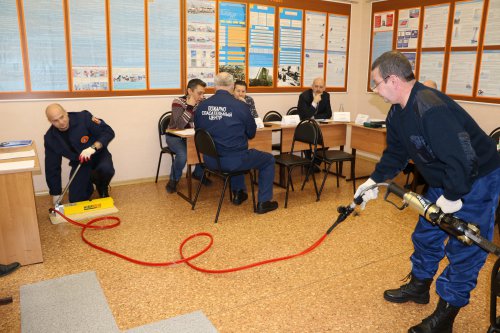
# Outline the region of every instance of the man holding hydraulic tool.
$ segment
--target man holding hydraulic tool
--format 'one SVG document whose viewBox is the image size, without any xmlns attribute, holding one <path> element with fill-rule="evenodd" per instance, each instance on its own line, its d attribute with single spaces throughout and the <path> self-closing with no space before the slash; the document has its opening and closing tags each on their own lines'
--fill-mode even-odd
<svg viewBox="0 0 500 333">
<path fill-rule="evenodd" d="M 51 125 L 44 137 L 45 153 L 45 166 L 46 180 L 54 205 L 61 193 L 61 169 L 62 157 L 68 158 L 71 168 L 71 176 L 76 171 L 77 165 L 82 164 L 69 187 L 69 202 L 75 202 L 89 200 L 94 190 L 93 183 L 95 184 L 100 197 L 108 197 L 108 186 L 114 174 L 114 169 L 111 155 L 107 148 L 108 144 L 114 137 L 114 130 L 102 120 L 92 115 L 89 111 L 73 112 L 68 112 L 59 104 L 50 104 L 46 109 L 46 116 Z"/>
<path fill-rule="evenodd" d="M 500 158 L 494 143 L 463 108 L 443 93 L 425 86 L 416 80 L 409 62 L 400 52 L 389 51 L 377 58 L 371 68 L 372 90 L 392 105 L 386 120 L 387 128 L 387 147 L 369 179 L 357 189 L 355 197 L 362 196 L 363 204 L 377 197 L 378 188 L 371 186 L 396 176 L 411 158 L 430 187 L 425 197 L 439 207 L 443 213 L 452 214 L 463 220 L 476 224 L 482 236 L 490 240 L 493 236 L 495 210 L 498 203 L 500 188 Z M 410 281 L 399 288 L 384 291 L 384 299 L 396 303 L 411 301 L 426 305 L 430 299 L 429 290 L 440 261 L 445 255 L 450 262 L 436 281 L 436 291 L 440 298 L 436 310 L 419 324 L 410 328 L 409 333 L 452 332 L 453 322 L 460 309 L 468 304 L 471 290 L 476 286 L 478 273 L 484 264 L 487 253 L 478 246 L 467 246 L 421 216 L 412 235 L 414 251 L 411 257 L 412 269 L 409 275 Z"/>
</svg>

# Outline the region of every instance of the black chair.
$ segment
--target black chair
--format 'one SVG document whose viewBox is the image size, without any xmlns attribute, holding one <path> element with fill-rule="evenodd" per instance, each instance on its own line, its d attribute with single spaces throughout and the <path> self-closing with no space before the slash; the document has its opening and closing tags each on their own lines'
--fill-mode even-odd
<svg viewBox="0 0 500 333">
<path fill-rule="evenodd" d="M 155 182 L 156 184 L 157 182 L 162 158 L 162 155 L 166 153 L 170 154 L 172 163 L 174 162 L 174 158 L 175 152 L 174 152 L 164 143 L 163 138 L 163 137 L 167 135 L 166 133 L 166 129 L 167 129 L 171 119 L 172 113 L 171 111 L 164 113 L 160 118 L 158 124 L 158 130 L 160 145 L 160 153 L 159 158 L 156 175 Z"/>
<path fill-rule="evenodd" d="M 194 137 L 197 154 L 199 162 L 203 170 L 203 174 L 198 186 L 192 206 L 193 211 L 194 210 L 203 181 L 207 174 L 213 174 L 223 179 L 224 181 L 223 187 L 214 223 L 217 223 L 219 215 L 228 183 L 230 184 L 231 177 L 241 175 L 248 174 L 250 178 L 251 189 L 252 193 L 253 207 L 254 213 L 256 210 L 256 206 L 254 192 L 254 179 L 251 170 L 246 170 L 229 172 L 222 170 L 218 153 L 214 142 L 210 134 L 205 129 L 197 129 Z M 205 163 L 203 163 L 202 155 L 211 157 L 217 160 L 217 168 L 215 169 L 208 168 Z M 230 187 L 230 199 L 232 199 L 231 186 Z"/>
<path fill-rule="evenodd" d="M 272 110 L 270 111 L 269 111 L 264 115 L 263 122 L 277 121 L 281 121 L 283 117 L 282 116 L 279 112 Z M 272 144 L 272 150 L 278 151 L 281 152 L 281 143 L 274 143 L 276 144 Z"/>
<path fill-rule="evenodd" d="M 277 121 L 281 121 L 283 117 L 282 116 L 279 112 L 272 110 L 266 113 L 263 118 L 263 122 Z"/>
<path fill-rule="evenodd" d="M 416 193 L 424 194 L 428 191 L 429 186 L 419 171 L 416 165 L 412 162 L 408 162 L 405 168 L 402 170 L 403 174 L 407 175 L 405 185 L 404 187 Z M 423 185 L 423 188 L 421 192 L 418 192 L 418 187 Z M 413 176 L 411 183 L 410 182 L 410 176 Z"/>
<path fill-rule="evenodd" d="M 288 175 L 286 185 L 285 206 L 283 207 L 287 208 L 289 188 L 292 180 L 292 172 L 295 167 L 307 167 L 308 171 L 308 175 L 312 169 L 313 170 L 314 163 L 314 159 L 309 159 L 293 154 L 294 150 L 295 142 L 300 142 L 308 144 L 310 149 L 314 154 L 316 153 L 318 137 L 318 132 L 313 120 L 302 120 L 297 126 L 294 132 L 294 135 L 290 152 L 275 156 L 275 162 L 281 167 L 286 168 Z M 318 191 L 314 173 L 312 171 L 312 175 L 316 196 L 318 195 Z M 293 191 L 293 184 L 292 189 Z"/>
<path fill-rule="evenodd" d="M 289 115 L 298 115 L 298 108 L 296 107 L 291 107 L 287 112 L 286 114 Z"/>
<path fill-rule="evenodd" d="M 500 140 L 500 127 L 498 127 L 492 131 L 489 135 L 492 139 L 493 138 L 497 145 L 497 149 L 498 149 Z M 499 204 L 497 207 L 496 213 L 495 216 L 495 224 L 500 224 L 500 203 Z M 499 232 L 500 235 L 500 225 L 498 226 Z M 500 148 L 498 151 L 499 155 L 500 153 Z"/>
<path fill-rule="evenodd" d="M 319 162 L 325 164 L 323 180 L 317 195 L 317 201 L 319 201 L 323 189 L 327 178 L 330 172 L 331 167 L 335 162 L 336 168 L 336 175 L 337 189 L 339 186 L 339 176 L 342 171 L 343 162 L 351 162 L 350 178 L 352 179 L 353 191 L 354 194 L 356 190 L 355 179 L 355 155 L 345 152 L 342 145 L 339 150 L 329 150 L 329 148 L 324 146 L 323 138 L 320 126 L 315 120 L 313 122 L 317 129 L 318 133 L 318 147 L 314 156 L 314 159 L 321 161 Z M 308 179 L 309 174 L 307 174 L 302 185 L 302 189 Z"/>
</svg>

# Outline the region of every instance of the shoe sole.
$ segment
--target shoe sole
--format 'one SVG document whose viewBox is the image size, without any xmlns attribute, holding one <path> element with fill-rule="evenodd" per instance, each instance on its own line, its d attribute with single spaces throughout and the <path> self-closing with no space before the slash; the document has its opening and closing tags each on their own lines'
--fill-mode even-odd
<svg viewBox="0 0 500 333">
<path fill-rule="evenodd" d="M 279 207 L 275 207 L 277 208 L 272 208 L 264 210 L 256 210 L 256 213 L 259 214 L 264 214 L 275 210 Z"/>
<path fill-rule="evenodd" d="M 410 296 L 406 298 L 402 299 L 396 298 L 391 298 L 391 297 L 384 294 L 384 299 L 390 302 L 395 303 L 401 304 L 402 303 L 411 302 L 409 301 L 419 304 L 428 304 L 430 300 L 430 297 L 427 299 L 414 298 Z"/>
</svg>

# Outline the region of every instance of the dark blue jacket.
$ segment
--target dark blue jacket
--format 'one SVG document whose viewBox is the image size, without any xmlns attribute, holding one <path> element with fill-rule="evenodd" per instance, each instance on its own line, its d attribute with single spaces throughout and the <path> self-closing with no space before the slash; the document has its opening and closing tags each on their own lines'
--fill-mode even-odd
<svg viewBox="0 0 500 333">
<path fill-rule="evenodd" d="M 309 119 L 314 116 L 315 119 L 329 119 L 332 117 L 332 113 L 330 101 L 330 96 L 328 92 L 324 91 L 321 96 L 321 99 L 316 108 L 312 104 L 314 98 L 312 89 L 308 89 L 300 94 L 297 107 L 298 113 L 301 120 Z"/>
<path fill-rule="evenodd" d="M 441 92 L 427 87 L 417 81 L 412 90 L 407 103 L 404 109 L 398 104 L 393 105 L 387 117 L 387 147 L 371 178 L 377 183 L 392 178 L 404 168 L 410 158 L 414 161 L 422 175 L 430 186 L 444 189 L 444 196 L 449 200 L 457 200 L 469 192 L 474 181 L 500 167 L 500 158 L 493 140 L 485 133 L 465 110 L 453 100 Z"/>
<path fill-rule="evenodd" d="M 228 91 L 218 89 L 214 95 L 200 103 L 197 107 L 194 118 L 195 128 L 201 128 L 207 130 L 214 140 L 217 149 L 220 156 L 227 156 L 233 153 L 248 150 L 248 140 L 254 137 L 256 133 L 256 124 L 254 119 L 251 114 L 249 106 L 245 103 L 233 97 Z"/>
<path fill-rule="evenodd" d="M 111 127 L 102 120 L 95 117 L 88 111 L 85 110 L 80 112 L 68 112 L 69 120 L 69 129 L 67 130 L 71 147 L 66 142 L 63 138 L 61 132 L 56 127 L 52 126 L 49 128 L 44 137 L 45 155 L 45 167 L 46 181 L 51 195 L 57 195 L 61 193 L 61 169 L 62 157 L 69 159 L 70 166 L 74 167 L 79 164 L 79 156 L 82 150 L 91 146 L 94 142 L 98 141 L 104 146 L 94 154 L 93 158 L 97 158 L 106 154 L 110 154 L 107 148 L 109 142 L 113 139 L 115 134 Z"/>
</svg>

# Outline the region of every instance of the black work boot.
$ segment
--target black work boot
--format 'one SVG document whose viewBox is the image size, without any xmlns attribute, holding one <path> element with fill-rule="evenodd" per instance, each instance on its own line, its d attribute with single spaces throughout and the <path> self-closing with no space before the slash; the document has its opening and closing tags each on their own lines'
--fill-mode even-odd
<svg viewBox="0 0 500 333">
<path fill-rule="evenodd" d="M 453 325 L 455 318 L 459 312 L 460 308 L 452 305 L 441 298 L 440 298 L 435 311 L 430 316 L 426 318 L 418 325 L 411 327 L 408 332 L 411 333 L 452 333 Z"/>
<path fill-rule="evenodd" d="M 108 186 L 101 186 L 97 188 L 97 190 L 99 194 L 100 198 L 104 198 L 109 197 L 109 191 Z"/>
<path fill-rule="evenodd" d="M 401 286 L 397 289 L 386 290 L 384 293 L 384 298 L 388 301 L 396 303 L 404 303 L 410 301 L 420 304 L 425 304 L 429 303 L 430 296 L 429 293 L 430 286 L 433 280 L 434 279 L 426 279 L 420 280 L 416 278 L 410 273 L 404 280 L 411 278 L 410 282 Z"/>
</svg>

